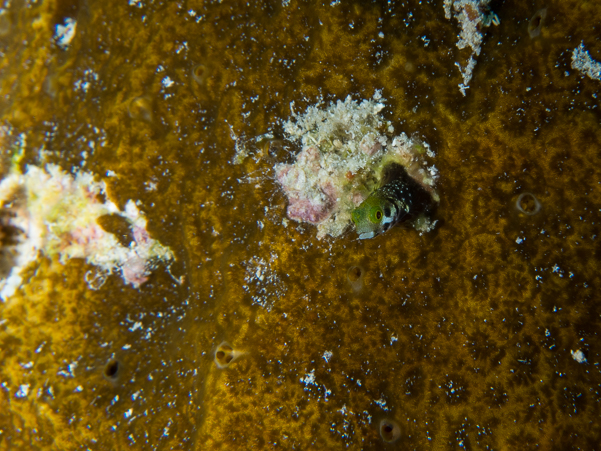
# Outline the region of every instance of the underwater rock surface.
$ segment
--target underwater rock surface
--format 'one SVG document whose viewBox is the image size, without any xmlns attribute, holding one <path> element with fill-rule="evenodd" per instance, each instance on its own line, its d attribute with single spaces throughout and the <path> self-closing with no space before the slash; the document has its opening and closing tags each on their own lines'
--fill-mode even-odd
<svg viewBox="0 0 601 451">
<path fill-rule="evenodd" d="M 601 441 L 600 275 L 601 129 L 598 80 L 586 76 L 601 59 L 601 44 L 595 34 L 601 15 L 596 2 L 489 2 L 500 23 L 486 28 L 465 96 L 458 90 L 472 47 L 457 48 L 460 10 L 451 8 L 451 20 L 445 19 L 445 1 L 280 3 L 122 1 L 80 2 L 22 0 L 3 4 L 0 13 L 1 179 L 9 178 L 14 147 L 27 135 L 20 167 L 55 165 L 73 176 L 81 171 L 105 181 L 108 197 L 123 211 L 128 199 L 139 199 L 149 235 L 174 253 L 170 271 L 159 265 L 137 289 L 112 276 L 97 290 L 89 289 L 84 276 L 94 266 L 74 257 L 61 264 L 59 253 L 35 260 L 20 272 L 23 282 L 8 302 L 0 302 L 0 449 L 241 449 L 594 449 Z M 324 107 L 348 99 L 372 99 L 377 89 L 388 99 L 380 114 L 398 132 L 430 145 L 436 155 L 439 224 L 430 232 L 392 230 L 375 240 L 317 239 L 314 225 L 286 219 L 288 200 L 273 174 L 276 164 L 293 164 L 303 144 L 281 142 L 292 102 L 299 113 L 323 100 Z M 231 130 L 243 137 L 273 136 L 236 166 Z M 4 261 L 10 261 L 15 236 L 10 205 L 3 205 L 0 222 Z M 129 227 L 113 218 L 103 225 L 126 247 Z M 531 20 L 542 7 L 548 8 L 537 37 L 530 38 Z M 586 72 L 571 67 L 575 48 L 577 60 Z"/>
</svg>

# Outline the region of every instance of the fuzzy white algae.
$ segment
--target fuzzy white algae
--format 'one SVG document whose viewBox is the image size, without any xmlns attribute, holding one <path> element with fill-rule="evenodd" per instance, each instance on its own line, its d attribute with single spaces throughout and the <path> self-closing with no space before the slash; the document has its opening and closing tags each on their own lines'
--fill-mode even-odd
<svg viewBox="0 0 601 451">
<path fill-rule="evenodd" d="M 582 41 L 579 46 L 572 51 L 572 58 L 571 67 L 581 72 L 583 76 L 585 75 L 592 79 L 601 81 L 601 63 L 593 59 L 585 48 L 584 44 Z"/>
<path fill-rule="evenodd" d="M 570 351 L 571 353 L 572 358 L 578 363 L 587 363 L 587 360 L 583 352 L 579 349 L 576 351 L 572 350 Z"/>
<path fill-rule="evenodd" d="M 12 251 L 11 267 L 0 281 L 0 298 L 6 301 L 22 284 L 22 271 L 42 253 L 48 257 L 58 256 L 62 264 L 72 258 L 84 259 L 96 268 L 85 275 L 90 288 L 99 288 L 107 276 L 115 272 L 120 272 L 124 281 L 136 288 L 144 283 L 156 263 L 173 260 L 173 254 L 169 249 L 150 237 L 146 229 L 146 220 L 133 201 L 127 203 L 123 212 L 109 200 L 103 202 L 100 198 L 105 195 L 104 183 L 95 181 L 92 174 L 83 171 L 72 177 L 56 165 L 48 164 L 45 169 L 35 166 L 28 166 L 25 173 L 14 170 L 0 182 L 0 201 L 3 212 L 3 227 L 17 231 Z M 99 217 L 113 213 L 124 218 L 131 230 L 132 241 L 128 248 L 123 246 L 114 235 L 104 230 L 97 222 Z"/>
<path fill-rule="evenodd" d="M 489 11 L 489 6 L 490 0 L 444 0 L 443 6 L 445 13 L 445 17 L 450 20 L 452 16 L 457 20 L 461 28 L 458 41 L 456 45 L 459 49 L 470 48 L 472 53 L 464 67 L 459 63 L 455 63 L 459 70 L 463 79 L 463 83 L 459 84 L 460 92 L 465 96 L 471 80 L 476 63 L 476 59 L 480 53 L 483 39 L 482 29 L 492 24 L 497 25 L 500 23 L 498 16 L 494 13 Z"/>
</svg>

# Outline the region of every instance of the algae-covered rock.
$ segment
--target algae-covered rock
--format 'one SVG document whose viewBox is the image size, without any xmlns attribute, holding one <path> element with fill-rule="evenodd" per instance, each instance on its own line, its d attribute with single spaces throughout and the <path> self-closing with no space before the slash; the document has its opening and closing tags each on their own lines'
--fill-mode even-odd
<svg viewBox="0 0 601 451">
<path fill-rule="evenodd" d="M 278 162 L 274 167 L 274 177 L 288 199 L 287 216 L 291 219 L 316 225 L 318 239 L 325 236 L 340 237 L 351 224 L 351 214 L 369 195 L 383 179 L 382 172 L 387 165 L 394 163 L 402 165 L 411 177 L 426 189 L 438 200 L 434 187 L 438 175 L 437 167 L 427 161 L 435 156 L 428 144 L 408 137 L 404 132 L 395 137 L 393 123 L 385 120 L 381 113 L 385 106 L 385 100 L 377 90 L 372 98 L 359 102 L 348 96 L 344 101 L 332 102 L 327 108 L 319 104 L 310 106 L 304 113 L 294 113 L 294 103 L 291 104 L 292 117 L 282 125 L 285 139 L 299 145 L 300 149 L 291 163 Z M 249 150 L 244 146 L 238 149 L 238 154 L 245 155 Z"/>
</svg>

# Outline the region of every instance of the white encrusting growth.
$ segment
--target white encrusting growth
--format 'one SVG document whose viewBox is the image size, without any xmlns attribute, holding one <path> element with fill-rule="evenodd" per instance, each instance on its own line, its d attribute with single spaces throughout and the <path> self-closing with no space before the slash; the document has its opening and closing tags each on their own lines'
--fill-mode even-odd
<svg viewBox="0 0 601 451">
<path fill-rule="evenodd" d="M 60 24 L 56 25 L 54 38 L 58 46 L 63 49 L 67 49 L 67 48 L 75 36 L 77 23 L 74 19 L 70 18 L 66 18 L 64 25 Z"/>
<path fill-rule="evenodd" d="M 458 21 L 461 28 L 457 45 L 458 49 L 471 48 L 471 55 L 465 66 L 457 62 L 454 64 L 458 67 L 464 81 L 458 85 L 461 93 L 465 96 L 471 80 L 476 63 L 476 57 L 479 56 L 483 39 L 482 29 L 492 24 L 497 25 L 500 23 L 498 16 L 494 13 L 489 11 L 489 4 L 491 0 L 444 0 L 443 6 L 446 18 L 450 20 L 453 16 Z"/>
<path fill-rule="evenodd" d="M 572 350 L 570 351 L 573 359 L 578 363 L 585 363 L 588 361 L 587 360 L 584 354 L 581 350 L 577 350 L 577 351 Z"/>
<path fill-rule="evenodd" d="M 571 67 L 581 72 L 583 76 L 585 75 L 592 79 L 601 81 L 601 63 L 593 59 L 585 48 L 584 44 L 582 41 L 579 46 L 573 50 Z"/>
<path fill-rule="evenodd" d="M 73 177 L 56 165 L 48 164 L 45 169 L 30 165 L 24 174 L 14 167 L 11 173 L 0 182 L 0 205 L 9 212 L 5 225 L 18 231 L 13 251 L 14 258 L 8 275 L 0 281 L 0 298 L 5 301 L 25 282 L 22 278 L 22 271 L 42 253 L 48 257 L 58 256 L 62 264 L 73 258 L 82 258 L 95 267 L 95 271 L 87 271 L 86 280 L 90 288 L 97 289 L 103 284 L 107 276 L 116 271 L 120 271 L 124 281 L 136 288 L 144 283 L 157 262 L 167 262 L 174 259 L 171 250 L 150 237 L 146 228 L 146 220 L 133 201 L 128 201 L 123 212 L 109 200 L 102 202 L 99 197 L 106 194 L 104 182 L 95 182 L 93 174 L 81 171 Z M 110 214 L 122 216 L 129 225 L 133 240 L 128 247 L 123 246 L 114 235 L 105 231 L 97 222 L 98 218 Z"/>
</svg>

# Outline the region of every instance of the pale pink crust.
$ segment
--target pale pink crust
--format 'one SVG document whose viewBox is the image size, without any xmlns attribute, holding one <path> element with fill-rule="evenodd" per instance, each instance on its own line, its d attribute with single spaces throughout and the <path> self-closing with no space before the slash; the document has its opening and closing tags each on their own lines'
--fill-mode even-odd
<svg viewBox="0 0 601 451">
<path fill-rule="evenodd" d="M 336 190 L 333 184 L 329 181 L 324 182 L 318 189 L 307 186 L 307 180 L 304 168 L 313 169 L 313 165 L 315 170 L 320 169 L 317 161 L 319 157 L 318 150 L 314 147 L 309 147 L 301 152 L 297 158 L 297 162 L 303 162 L 304 169 L 300 168 L 295 165 L 279 165 L 276 169 L 276 179 L 283 189 L 289 201 L 287 212 L 289 218 L 297 221 L 317 224 L 329 217 L 336 203 Z"/>
<path fill-rule="evenodd" d="M 360 192 L 354 192 L 351 198 L 352 202 L 355 206 L 359 206 L 367 197 L 367 196 Z"/>
<path fill-rule="evenodd" d="M 370 145 L 366 144 L 363 140 L 359 146 L 361 151 L 368 156 L 372 156 L 373 155 L 380 150 L 381 150 L 382 146 L 379 142 L 375 142 L 374 144 Z"/>
<path fill-rule="evenodd" d="M 382 149 L 382 144 L 379 139 L 379 136 L 372 132 L 367 132 L 362 138 L 358 145 L 359 150 L 364 154 L 368 156 L 373 156 L 377 152 Z"/>
<path fill-rule="evenodd" d="M 126 263 L 122 266 L 122 275 L 125 282 L 132 285 L 136 289 L 148 280 L 146 268 L 146 261 L 136 255 L 128 259 Z"/>
<path fill-rule="evenodd" d="M 134 239 L 138 245 L 147 245 L 151 240 L 147 230 L 143 227 L 141 227 L 137 225 L 133 225 L 132 228 L 133 235 Z"/>
<path fill-rule="evenodd" d="M 284 187 L 285 185 L 284 181 L 286 180 L 286 177 L 289 172 L 292 168 L 294 166 L 290 165 L 284 164 L 278 164 L 280 165 L 276 165 L 276 179 L 280 185 Z"/>
<path fill-rule="evenodd" d="M 334 206 L 337 202 L 339 195 L 338 190 L 330 180 L 320 182 L 320 188 L 324 194 L 328 197 L 330 203 Z"/>
<path fill-rule="evenodd" d="M 408 175 L 418 182 L 426 191 L 432 195 L 436 193 L 433 186 L 426 181 L 430 179 L 427 173 L 420 165 L 416 163 L 406 168 Z"/>
<path fill-rule="evenodd" d="M 293 165 L 280 165 L 276 170 L 276 178 L 278 182 L 282 187 L 288 196 L 294 193 L 306 190 L 306 176 L 303 170 Z"/>
<path fill-rule="evenodd" d="M 301 151 L 297 156 L 296 160 L 296 164 L 307 165 L 310 169 L 318 170 L 320 166 L 319 162 L 320 156 L 319 152 L 317 148 L 312 146 Z"/>
<path fill-rule="evenodd" d="M 404 146 L 400 147 L 396 147 L 395 152 L 397 155 L 398 162 L 407 168 L 411 165 L 412 162 L 416 161 L 415 155 L 411 152 L 410 148 L 407 148 Z"/>
<path fill-rule="evenodd" d="M 88 251 L 88 246 L 93 247 L 94 243 L 104 238 L 106 234 L 104 230 L 98 225 L 94 224 L 91 224 L 85 227 L 79 227 L 71 233 L 70 238 L 78 245 L 86 247 L 86 254 Z"/>
<path fill-rule="evenodd" d="M 291 219 L 303 222 L 308 222 L 314 224 L 318 224 L 327 218 L 331 213 L 332 207 L 326 203 L 314 202 L 308 199 L 290 198 L 287 210 L 287 216 Z"/>
</svg>

